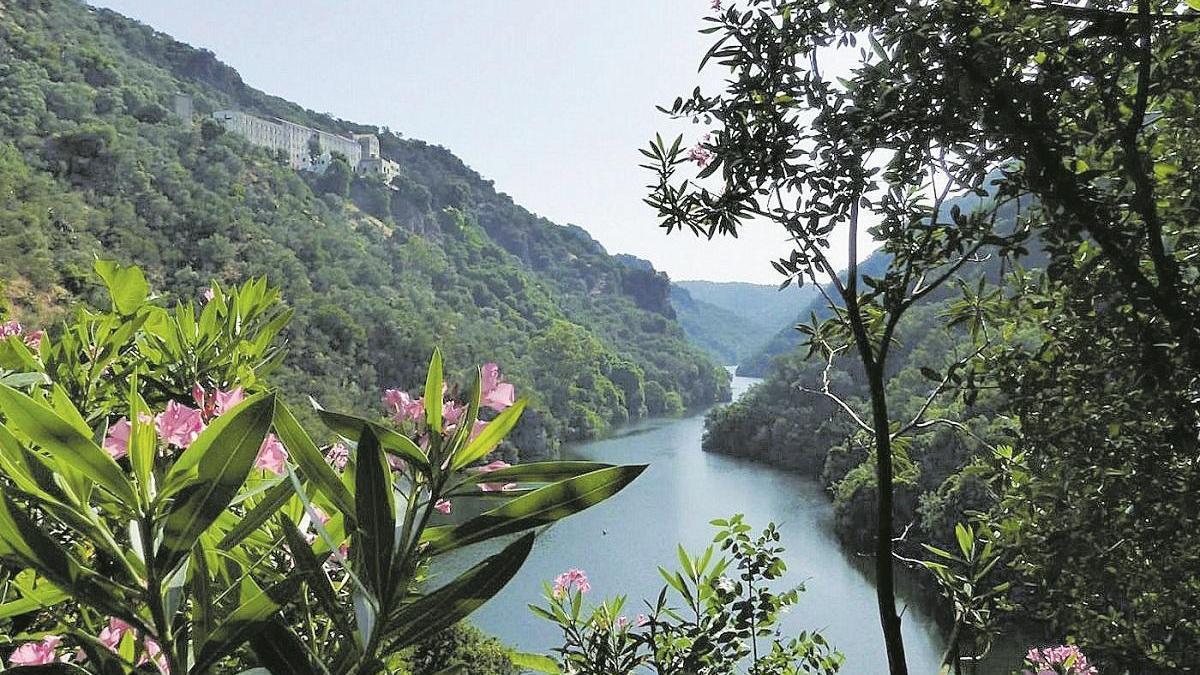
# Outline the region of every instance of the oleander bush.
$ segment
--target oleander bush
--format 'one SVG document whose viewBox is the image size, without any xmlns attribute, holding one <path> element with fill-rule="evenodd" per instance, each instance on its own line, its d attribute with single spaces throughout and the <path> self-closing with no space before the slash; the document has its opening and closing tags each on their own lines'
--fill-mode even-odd
<svg viewBox="0 0 1200 675">
<path fill-rule="evenodd" d="M 0 344 L 0 651 L 15 672 L 160 673 L 261 672 L 363 674 L 399 671 L 504 586 L 523 564 L 538 528 L 604 500 L 633 480 L 645 467 L 580 462 L 547 462 L 510 466 L 490 458 L 526 408 L 494 364 L 485 364 L 465 386 L 444 381 L 441 354 L 435 350 L 422 391 L 390 390 L 383 395 L 390 416 L 336 412 L 312 405 L 328 430 L 305 430 L 269 377 L 285 353 L 277 337 L 290 317 L 276 290 L 259 278 L 235 288 L 212 285 L 199 304 L 187 300 L 165 308 L 139 269 L 101 261 L 95 265 L 110 294 L 107 310 L 80 309 L 59 328 L 42 335 L 9 321 Z M 432 589 L 428 580 L 445 555 L 467 547 L 478 562 L 449 582 Z M 484 508 L 456 509 L 455 504 L 480 500 Z"/>
</svg>

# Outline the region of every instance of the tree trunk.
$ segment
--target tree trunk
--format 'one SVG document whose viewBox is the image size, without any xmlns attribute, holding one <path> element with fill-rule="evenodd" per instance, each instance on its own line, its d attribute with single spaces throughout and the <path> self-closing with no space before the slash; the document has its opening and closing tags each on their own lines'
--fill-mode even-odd
<svg viewBox="0 0 1200 675">
<path fill-rule="evenodd" d="M 896 609 L 893 546 L 893 466 L 891 449 L 890 424 L 885 393 L 882 362 L 867 368 L 867 374 L 871 395 L 873 432 L 875 437 L 876 454 L 878 514 L 875 557 L 877 601 L 891 675 L 904 675 L 908 673 L 901 630 L 901 620 Z"/>
</svg>

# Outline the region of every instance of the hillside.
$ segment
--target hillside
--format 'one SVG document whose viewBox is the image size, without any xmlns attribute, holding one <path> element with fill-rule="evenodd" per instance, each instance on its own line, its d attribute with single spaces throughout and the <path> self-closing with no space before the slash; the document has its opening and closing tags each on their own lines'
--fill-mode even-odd
<svg viewBox="0 0 1200 675">
<path fill-rule="evenodd" d="M 688 342 L 671 309 L 666 276 L 621 264 L 580 228 L 555 225 L 516 204 L 449 151 L 384 129 L 332 118 L 254 89 L 211 53 L 183 44 L 136 21 L 71 0 L 24 0 L 0 4 L 0 276 L 3 299 L 25 323 L 48 325 L 74 302 L 97 298 L 98 290 L 88 271 L 94 256 L 111 257 L 143 266 L 160 294 L 197 298 L 211 277 L 230 282 L 261 274 L 280 287 L 297 314 L 287 335 L 291 351 L 278 378 L 288 389 L 309 394 L 331 407 L 377 409 L 382 388 L 415 386 L 435 344 L 459 375 L 473 363 L 495 360 L 535 405 L 517 433 L 517 444 L 531 456 L 547 454 L 560 439 L 593 437 L 630 418 L 678 411 L 718 400 L 727 394 L 726 375 Z M 400 175 L 390 184 L 331 170 L 322 177 L 292 170 L 271 154 L 204 119 L 219 108 L 277 117 L 337 134 L 377 133 L 382 157 L 399 163 Z M 196 117 L 185 121 L 168 112 L 176 91 L 192 95 Z"/>
<path fill-rule="evenodd" d="M 798 322 L 809 320 L 811 314 L 815 314 L 819 319 L 830 315 L 826 299 L 816 291 L 815 287 L 807 285 L 802 287 L 805 292 L 804 301 L 799 310 L 794 312 L 784 326 L 777 329 L 758 344 L 755 350 L 738 363 L 737 375 L 748 377 L 763 377 L 767 375 L 773 359 L 793 351 L 800 345 L 802 336 L 794 327 Z M 890 259 L 885 253 L 876 251 L 859 263 L 859 276 L 881 276 L 886 270 Z M 841 278 L 847 278 L 844 271 Z M 830 286 L 826 292 L 833 291 Z"/>
<path fill-rule="evenodd" d="M 776 286 L 737 282 L 681 281 L 672 284 L 671 301 L 679 321 L 692 342 L 726 365 L 740 364 L 757 353 L 780 331 L 791 328 L 800 311 L 815 293 L 815 289 L 790 287 L 782 291 Z"/>
</svg>

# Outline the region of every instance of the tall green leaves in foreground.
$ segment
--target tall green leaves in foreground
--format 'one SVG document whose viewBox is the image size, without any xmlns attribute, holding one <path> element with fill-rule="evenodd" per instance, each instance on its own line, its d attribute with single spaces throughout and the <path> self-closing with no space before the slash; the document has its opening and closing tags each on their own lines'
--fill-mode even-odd
<svg viewBox="0 0 1200 675">
<path fill-rule="evenodd" d="M 385 395 L 393 419 L 316 410 L 339 442 L 321 447 L 262 378 L 284 356 L 275 339 L 289 315 L 262 279 L 231 289 L 214 287 L 199 310 L 187 301 L 167 310 L 155 304 L 141 271 L 101 261 L 97 266 L 114 302 L 107 313 L 82 310 L 56 333 L 37 342 L 8 337 L 0 345 L 0 652 L 10 665 L 48 672 L 126 673 L 140 667 L 173 673 L 237 672 L 265 668 L 274 673 L 378 673 L 400 668 L 407 648 L 457 623 L 498 592 L 524 563 L 537 528 L 596 504 L 626 486 L 643 468 L 563 461 L 510 467 L 498 461 L 479 467 L 504 440 L 525 409 L 493 363 L 476 370 L 465 392 L 445 382 L 440 355 L 435 352 L 421 399 L 396 390 Z M 475 554 L 479 560 L 453 579 L 428 582 L 443 554 L 499 538 L 499 545 Z M 458 520 L 454 505 L 477 516 Z"/>
</svg>

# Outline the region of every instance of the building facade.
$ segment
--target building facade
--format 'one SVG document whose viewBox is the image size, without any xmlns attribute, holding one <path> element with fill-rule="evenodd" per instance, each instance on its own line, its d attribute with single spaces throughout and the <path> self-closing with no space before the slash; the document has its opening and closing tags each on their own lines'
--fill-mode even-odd
<svg viewBox="0 0 1200 675">
<path fill-rule="evenodd" d="M 289 166 L 295 169 L 323 173 L 336 154 L 342 156 L 358 175 L 377 175 L 387 184 L 399 173 L 399 165 L 381 157 L 378 137 L 372 134 L 357 134 L 352 137 L 346 137 L 307 127 L 277 118 L 264 118 L 237 110 L 220 110 L 211 116 L 228 131 L 237 134 L 252 143 L 286 155 Z"/>
</svg>

